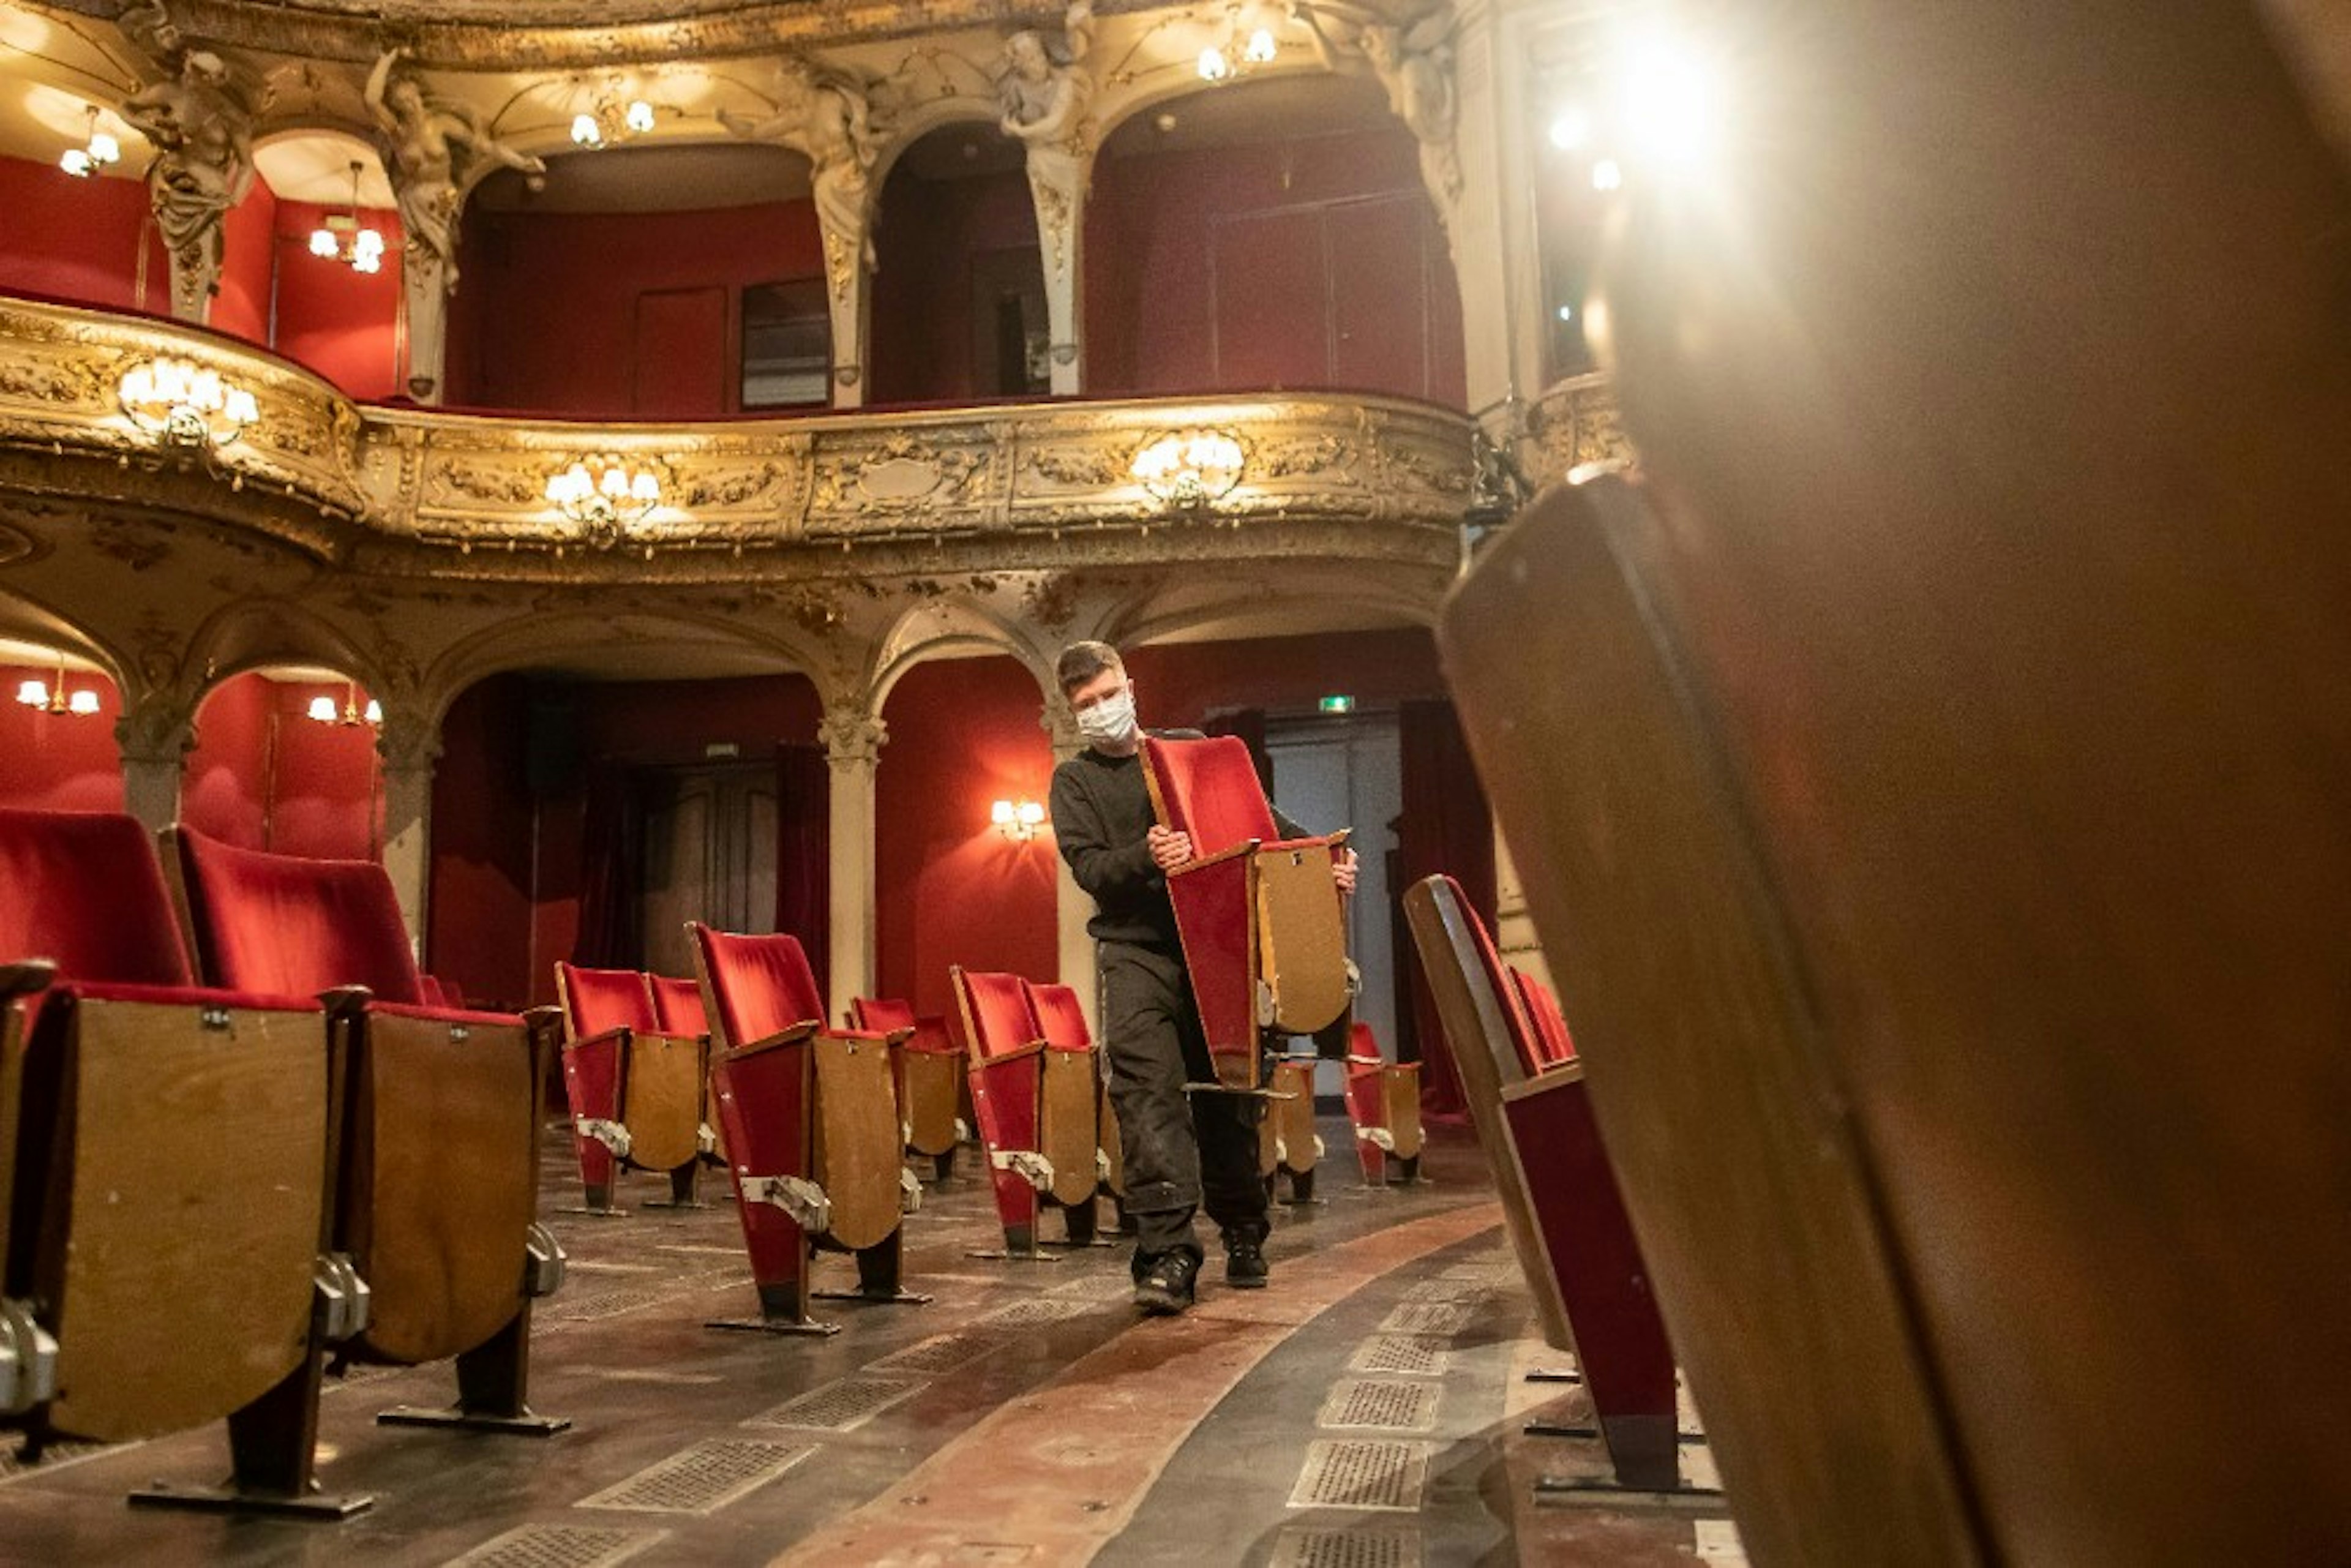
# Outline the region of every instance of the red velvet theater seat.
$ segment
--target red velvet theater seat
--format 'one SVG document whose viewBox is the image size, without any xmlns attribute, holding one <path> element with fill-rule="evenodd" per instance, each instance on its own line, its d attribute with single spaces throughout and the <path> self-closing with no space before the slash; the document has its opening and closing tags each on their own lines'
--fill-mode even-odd
<svg viewBox="0 0 2351 1568">
<path fill-rule="evenodd" d="M 1228 1088 L 1254 1091 L 1259 1084 L 1260 1031 L 1305 1036 L 1327 1029 L 1345 1012 L 1350 996 L 1343 907 L 1332 875 L 1332 856 L 1345 833 L 1285 841 L 1277 839 L 1274 821 L 1246 746 L 1235 737 L 1181 741 L 1145 737 L 1143 747 L 1146 780 L 1160 824 L 1189 834 L 1196 858 L 1165 878 L 1217 1077 Z"/>
<path fill-rule="evenodd" d="M 670 1176 L 673 1205 L 691 1204 L 699 1158 L 713 1145 L 705 1118 L 707 1046 L 701 1030 L 680 1035 L 663 1029 L 650 977 L 639 971 L 584 968 L 559 962 L 555 971 L 565 1019 L 564 1078 L 589 1213 L 611 1214 L 614 1163 Z"/>
<path fill-rule="evenodd" d="M 1524 970 L 1511 965 L 1509 971 L 1512 984 L 1516 988 L 1532 1031 L 1530 1041 L 1534 1049 L 1534 1059 L 1523 1062 L 1529 1072 L 1540 1072 L 1547 1068 L 1575 1060 L 1577 1053 L 1558 998 L 1547 985 Z"/>
<path fill-rule="evenodd" d="M 1541 1053 L 1518 993 L 1475 912 L 1451 877 L 1432 876 L 1408 889 L 1405 901 L 1407 919 L 1461 1078 L 1478 1138 L 1491 1168 L 1514 1249 L 1534 1295 L 1547 1342 L 1576 1354 L 1617 1479 L 1626 1488 L 1668 1491 L 1679 1489 L 1676 1365 L 1641 1253 L 1600 1138 L 1579 1061 L 1528 1071 Z"/>
<path fill-rule="evenodd" d="M 1028 982 L 1015 974 L 950 968 L 970 1052 L 969 1076 L 975 1115 L 988 1161 L 1008 1255 L 1035 1259 L 1039 1205 L 1047 1201 L 1062 1207 L 1071 1242 L 1083 1246 L 1094 1240 L 1094 1196 L 1100 1181 L 1096 1129 L 1098 1098 L 1091 1050 L 1053 1049 L 1036 1013 Z"/>
<path fill-rule="evenodd" d="M 854 1028 L 892 1037 L 904 1139 L 908 1151 L 932 1159 L 936 1178 L 944 1180 L 951 1175 L 955 1151 L 958 1142 L 959 1072 L 962 1052 L 949 1037 L 944 1017 L 917 1017 L 911 1003 L 898 999 L 854 998 L 851 1005 L 851 1020 Z"/>
<path fill-rule="evenodd" d="M 1071 987 L 1057 984 L 1029 984 L 1029 998 L 1043 1036 L 1050 1046 L 1057 1050 L 1097 1051 L 1079 995 Z M 1116 1119 L 1108 1097 L 1108 1073 L 1097 1052 L 1094 1069 L 1099 1086 L 1096 1114 L 1097 1138 L 1102 1156 L 1101 1191 L 1115 1199 L 1123 1200 L 1123 1149 Z"/>
<path fill-rule="evenodd" d="M 536 1218 L 538 1084 L 553 1010 L 528 1019 L 428 1006 L 389 877 L 373 862 L 311 860 L 238 848 L 182 827 L 167 832 L 168 853 L 207 975 L 225 984 L 324 994 L 351 1051 L 352 1132 L 345 1140 L 337 1238 L 374 1289 L 373 1319 L 356 1350 L 363 1359 L 407 1364 L 456 1356 L 460 1399 L 449 1409 L 385 1411 L 380 1420 L 540 1434 L 569 1424 L 531 1414 L 527 1404 L 530 1300 L 560 1281 L 562 1252 Z"/>
<path fill-rule="evenodd" d="M 1396 1160 L 1402 1182 L 1416 1180 L 1424 1137 L 1420 1113 L 1419 1063 L 1389 1061 L 1382 1054 L 1371 1025 L 1357 1019 L 1351 1025 L 1350 1050 L 1345 1061 L 1345 1099 L 1365 1185 L 1375 1186 L 1387 1185 L 1387 1161 Z"/>
<path fill-rule="evenodd" d="M 826 1029 L 821 994 L 799 943 L 789 935 L 733 935 L 689 922 L 712 1030 L 711 1088 L 761 1307 L 759 1318 L 720 1322 L 710 1326 L 786 1332 L 832 1332 L 807 1315 L 810 1298 L 916 1302 L 927 1300 L 902 1289 L 902 1216 L 912 1200 L 886 1035 Z M 811 1290 L 810 1249 L 818 1245 L 857 1254 L 860 1283 L 854 1292 Z"/>
<path fill-rule="evenodd" d="M 12 1353 L 0 1385 L 0 1424 L 22 1427 L 34 1452 L 56 1437 L 131 1441 L 225 1417 L 230 1425 L 232 1478 L 226 1488 L 157 1486 L 135 1500 L 341 1515 L 370 1500 L 313 1491 L 313 1440 L 323 1346 L 364 1326 L 363 1297 L 347 1263 L 321 1257 L 334 1193 L 326 1154 L 340 1112 L 332 1039 L 315 998 L 195 987 L 151 841 L 129 816 L 0 810 L 0 1252 L 13 1310 L 0 1327 Z M 169 1352 L 170 1375 L 158 1375 L 156 1356 Z"/>
<path fill-rule="evenodd" d="M 687 1036 L 706 1036 L 710 1033 L 701 987 L 695 979 L 653 976 L 648 978 L 653 997 L 657 1026 L 666 1033 Z"/>
</svg>

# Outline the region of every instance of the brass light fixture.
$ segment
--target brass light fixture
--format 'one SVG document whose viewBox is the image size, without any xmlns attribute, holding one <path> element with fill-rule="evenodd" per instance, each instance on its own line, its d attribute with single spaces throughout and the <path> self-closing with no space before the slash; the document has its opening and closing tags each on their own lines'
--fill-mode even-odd
<svg viewBox="0 0 2351 1568">
<path fill-rule="evenodd" d="M 57 655 L 54 686 L 36 678 L 21 681 L 16 693 L 16 702 L 47 714 L 89 716 L 100 712 L 101 700 L 99 692 L 91 687 L 68 693 L 64 656 L 61 651 Z"/>
<path fill-rule="evenodd" d="M 1146 491 L 1164 505 L 1176 510 L 1194 510 L 1207 507 L 1229 493 L 1241 481 L 1247 455 L 1237 437 L 1220 429 L 1194 428 L 1160 435 L 1141 447 L 1132 461 L 1129 471 Z"/>
<path fill-rule="evenodd" d="M 371 274 L 381 271 L 385 245 L 381 232 L 365 225 L 360 216 L 360 184 L 363 165 L 358 161 L 350 162 L 351 199 L 347 213 L 326 215 L 308 237 L 310 255 L 344 264 L 358 273 Z"/>
<path fill-rule="evenodd" d="M 996 800 L 991 804 L 990 820 L 995 829 L 1008 840 L 1019 843 L 1029 841 L 1036 836 L 1045 819 L 1045 810 L 1040 803 L 1026 799 Z"/>
<path fill-rule="evenodd" d="M 179 358 L 162 357 L 130 366 L 118 382 L 119 402 L 137 428 L 163 444 L 190 448 L 221 447 L 237 441 L 260 417 L 254 393 L 224 379 L 217 371 Z"/>
<path fill-rule="evenodd" d="M 584 456 L 550 475 L 546 483 L 545 496 L 563 515 L 580 526 L 584 538 L 598 548 L 610 547 L 661 504 L 664 474 L 659 463 L 611 454 L 596 454 Z"/>
<path fill-rule="evenodd" d="M 78 178 L 89 178 L 120 160 L 120 144 L 115 135 L 98 130 L 100 109 L 91 104 L 86 110 L 89 128 L 83 146 L 68 149 L 60 156 L 59 166 L 67 174 Z"/>
</svg>

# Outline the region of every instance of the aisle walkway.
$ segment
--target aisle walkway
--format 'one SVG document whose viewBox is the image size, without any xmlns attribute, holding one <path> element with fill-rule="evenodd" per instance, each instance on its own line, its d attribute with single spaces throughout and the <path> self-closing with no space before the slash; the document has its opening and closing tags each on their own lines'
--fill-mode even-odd
<svg viewBox="0 0 2351 1568">
<path fill-rule="evenodd" d="M 329 1389 L 322 1414 L 321 1471 L 329 1490 L 373 1491 L 375 1509 L 340 1526 L 132 1511 L 121 1494 L 152 1476 L 215 1479 L 226 1467 L 218 1428 L 120 1448 L 65 1451 L 29 1471 L 0 1463 L 0 1563 L 42 1564 L 148 1562 L 493 1568 L 831 1563 L 1073 1565 L 1574 1563 L 1645 1565 L 1738 1561 L 1722 1510 L 1534 1506 L 1533 1476 L 1604 1470 L 1596 1444 L 1520 1435 L 1527 1414 L 1575 1415 L 1580 1395 L 1521 1376 L 1564 1359 L 1542 1348 L 1475 1150 L 1457 1139 L 1432 1145 L 1429 1185 L 1368 1193 L 1328 1161 L 1318 1206 L 1280 1209 L 1270 1291 L 1228 1292 L 1212 1261 L 1195 1312 L 1176 1320 L 1141 1320 L 1127 1302 L 1123 1249 L 1090 1249 L 1042 1265 L 967 1258 L 999 1237 L 973 1151 L 908 1226 L 909 1283 L 937 1297 L 925 1308 L 821 1302 L 843 1330 L 829 1340 L 711 1333 L 702 1322 L 753 1308 L 731 1204 L 599 1220 L 559 1211 L 578 1191 L 562 1142 L 549 1136 L 543 1207 L 572 1258 L 566 1288 L 539 1309 L 532 1403 L 576 1424 L 549 1440 L 377 1427 L 375 1408 L 449 1398 L 449 1369 L 363 1370 Z M 656 1197 L 662 1185 L 635 1177 L 622 1201 Z"/>
</svg>

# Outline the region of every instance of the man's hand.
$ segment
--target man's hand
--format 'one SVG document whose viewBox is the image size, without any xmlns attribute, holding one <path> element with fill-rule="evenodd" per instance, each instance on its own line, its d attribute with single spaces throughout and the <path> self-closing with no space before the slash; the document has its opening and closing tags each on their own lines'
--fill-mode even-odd
<svg viewBox="0 0 2351 1568">
<path fill-rule="evenodd" d="M 1357 879 L 1357 855 L 1352 849 L 1342 848 L 1334 853 L 1332 864 L 1334 881 L 1341 896 L 1352 896 L 1355 891 Z"/>
<path fill-rule="evenodd" d="M 1171 871 L 1194 859 L 1191 842 L 1187 833 L 1155 825 L 1148 830 L 1146 840 L 1149 852 L 1155 864 L 1164 872 Z"/>
</svg>

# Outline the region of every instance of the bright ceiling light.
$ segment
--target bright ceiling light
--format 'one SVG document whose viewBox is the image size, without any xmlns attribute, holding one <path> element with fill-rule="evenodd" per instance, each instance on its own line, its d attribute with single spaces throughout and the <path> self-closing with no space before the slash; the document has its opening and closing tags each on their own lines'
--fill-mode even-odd
<svg viewBox="0 0 2351 1568">
<path fill-rule="evenodd" d="M 1590 117 L 1583 110 L 1572 108 L 1563 110 L 1552 120 L 1548 131 L 1548 139 L 1554 148 L 1563 152 L 1572 152 L 1583 147 L 1590 139 L 1592 129 Z"/>
<path fill-rule="evenodd" d="M 1621 167 L 1614 159 L 1602 159 L 1594 162 L 1592 171 L 1592 183 L 1594 190 L 1604 192 L 1613 192 L 1623 188 L 1624 178 Z"/>
<path fill-rule="evenodd" d="M 1719 145 L 1722 106 L 1721 86 L 1713 64 L 1681 44 L 1659 36 L 1637 38 L 1626 51 L 1621 69 L 1623 122 L 1634 149 L 1644 158 L 1682 165 L 1694 164 L 1708 156 Z"/>
</svg>

